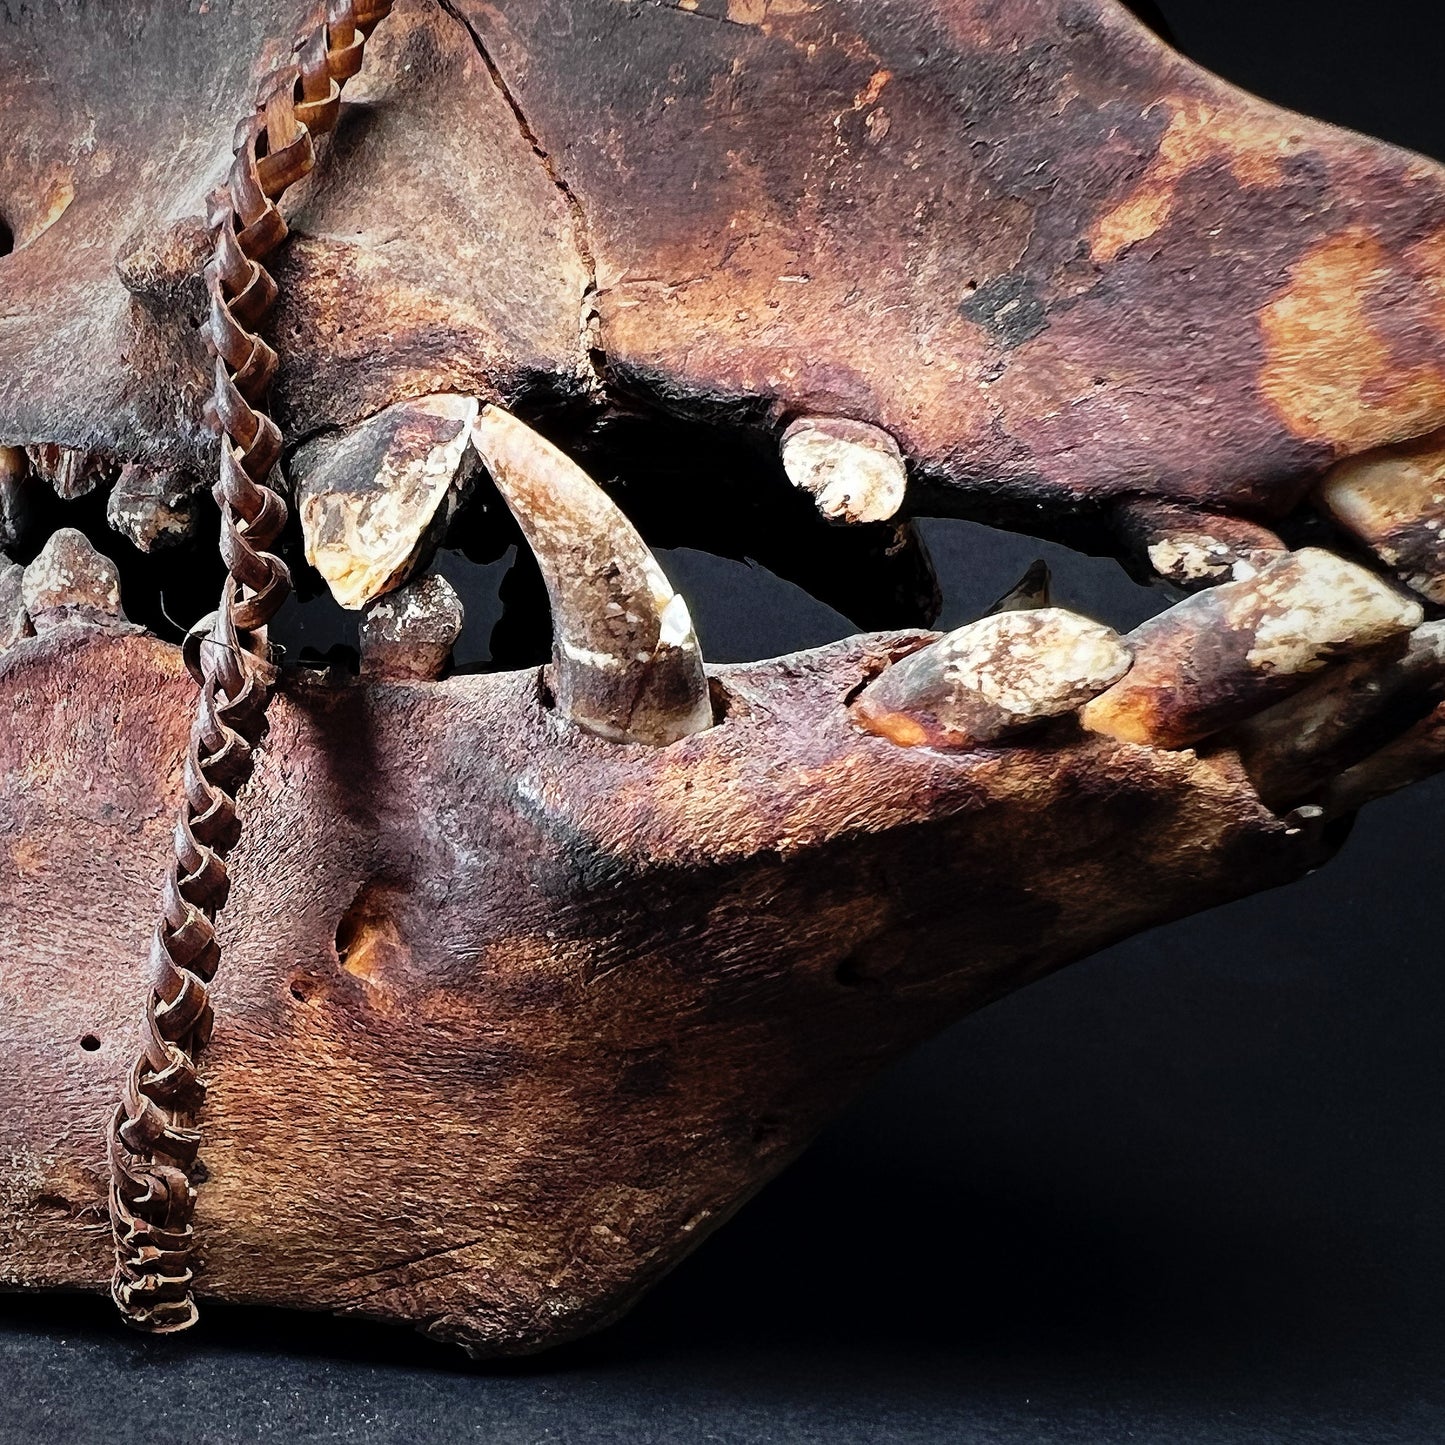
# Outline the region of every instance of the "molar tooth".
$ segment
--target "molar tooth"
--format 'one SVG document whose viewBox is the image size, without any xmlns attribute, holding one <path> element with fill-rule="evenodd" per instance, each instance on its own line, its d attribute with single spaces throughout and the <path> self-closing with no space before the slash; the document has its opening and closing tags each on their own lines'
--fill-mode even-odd
<svg viewBox="0 0 1445 1445">
<path fill-rule="evenodd" d="M 1342 461 L 1332 468 L 1319 487 L 1317 500 L 1334 521 L 1364 542 L 1410 587 L 1436 604 L 1445 604 L 1445 434 L 1445 430 L 1408 444 L 1382 449 Z"/>
<path fill-rule="evenodd" d="M 1032 563 L 1017 583 L 988 609 L 986 615 L 992 615 L 1013 611 L 1025 611 L 1048 607 L 1050 603 L 1052 576 L 1046 561 L 1040 559 Z"/>
<path fill-rule="evenodd" d="M 112 529 L 124 536 L 143 553 L 181 544 L 195 535 L 200 517 L 200 501 L 205 484 L 180 469 L 155 469 L 127 463 L 122 469 L 107 503 L 107 520 Z"/>
<path fill-rule="evenodd" d="M 81 531 L 64 527 L 53 534 L 37 557 L 25 568 L 22 581 L 22 602 L 37 632 L 43 632 L 74 618 L 122 618 L 118 571 L 113 561 L 97 551 Z"/>
<path fill-rule="evenodd" d="M 712 726 L 712 707 L 703 662 L 685 602 L 673 589 L 638 532 L 598 485 L 568 457 L 519 420 L 495 406 L 487 406 L 471 427 L 472 442 L 517 520 L 542 572 L 551 605 L 554 644 L 552 682 L 558 709 L 576 724 L 609 739 L 663 745 Z"/>
<path fill-rule="evenodd" d="M 812 494 L 821 513 L 829 519 L 851 523 L 882 522 L 894 517 L 904 500 L 907 480 L 906 466 L 897 442 L 889 433 L 869 423 L 838 417 L 805 417 L 793 422 L 783 434 L 781 446 L 783 466 L 793 485 Z"/>
<path fill-rule="evenodd" d="M 468 429 L 481 404 L 474 398 L 443 394 L 397 403 L 342 434 L 319 437 L 298 450 L 291 465 L 307 560 L 320 572 L 340 606 L 355 610 L 398 586 L 429 561 L 470 482 L 466 460 Z"/>
<path fill-rule="evenodd" d="M 986 744 L 1043 719 L 1070 713 L 1125 675 L 1130 665 L 1129 651 L 1112 630 L 1059 608 L 1001 612 L 967 625 L 894 664 L 868 685 L 852 704 L 853 717 L 865 728 L 905 746 L 968 747 Z"/>
<path fill-rule="evenodd" d="M 1085 727 L 1127 741 L 1169 748 L 1186 747 L 1244 719 L 1296 691 L 1332 659 L 1355 655 L 1419 626 L 1423 609 L 1368 570 L 1316 548 L 1277 557 L 1255 576 L 1196 593 L 1138 628 L 1127 638 L 1136 659 L 1129 676 L 1086 706 L 1082 715 Z"/>
<path fill-rule="evenodd" d="M 442 677 L 464 624 L 464 608 L 451 584 L 439 574 L 430 574 L 405 585 L 368 605 L 360 627 L 361 672 L 364 677 L 398 681 L 430 681 Z"/>
<path fill-rule="evenodd" d="M 30 512 L 28 490 L 29 465 L 24 449 L 20 447 L 0 445 L 0 547 L 12 546 L 21 540 L 28 524 Z"/>
<path fill-rule="evenodd" d="M 1356 658 L 1328 667 L 1297 693 L 1247 721 L 1229 737 L 1263 800 L 1278 812 L 1308 796 L 1378 744 L 1383 724 L 1406 705 L 1445 690 L 1445 622 L 1427 622 L 1402 639 L 1395 639 Z"/>
<path fill-rule="evenodd" d="M 34 630 L 24 605 L 23 590 L 24 569 L 20 565 L 0 559 L 0 654 L 22 638 L 34 635 Z"/>
<path fill-rule="evenodd" d="M 62 500 L 74 500 L 87 495 L 111 480 L 116 470 L 114 462 L 109 458 L 49 443 L 29 445 L 25 449 L 33 474 L 45 481 Z"/>
</svg>

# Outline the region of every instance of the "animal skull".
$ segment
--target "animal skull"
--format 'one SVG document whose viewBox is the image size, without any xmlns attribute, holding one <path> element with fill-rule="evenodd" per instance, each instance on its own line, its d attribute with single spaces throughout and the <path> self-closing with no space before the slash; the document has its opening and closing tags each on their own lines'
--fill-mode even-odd
<svg viewBox="0 0 1445 1445">
<path fill-rule="evenodd" d="M 1137 930 L 1299 875 L 1330 854 L 1336 818 L 1440 766 L 1445 740 L 1441 519 L 1445 174 L 1432 164 L 1249 100 L 1175 56 L 1110 0 L 527 0 L 404 0 L 375 38 L 324 167 L 296 200 L 274 332 L 283 360 L 275 394 L 305 554 L 345 603 L 367 608 L 363 677 L 285 671 L 233 864 L 198 1216 L 205 1294 L 401 1319 L 481 1352 L 532 1350 L 608 1321 L 781 1167 L 878 1066 L 949 1019 Z M 0 274 L 0 528 L 18 560 L 0 580 L 0 1055 L 23 1086 L 0 1101 L 0 1280 L 21 1288 L 102 1288 L 110 1270 L 102 1128 L 126 1067 L 192 701 L 180 648 L 123 619 L 116 571 L 68 521 L 105 493 L 118 554 L 178 573 L 207 552 L 199 490 L 214 461 L 202 420 L 204 200 L 289 18 L 250 1 L 194 15 L 147 1 L 90 15 L 84 45 L 58 10 L 20 10 L 0 21 L 0 214 L 14 241 Z M 932 512 L 971 516 L 1118 552 L 1190 595 L 1125 639 L 1028 594 L 948 637 L 896 628 L 772 662 L 704 670 L 687 612 L 635 529 L 581 467 L 650 471 L 656 508 L 728 522 L 719 458 L 754 457 L 753 492 L 786 509 L 790 483 L 913 583 L 926 574 L 905 520 Z M 539 563 L 554 618 L 549 669 L 440 677 L 459 623 L 454 596 L 425 570 L 442 538 L 498 526 L 503 502 Z"/>
</svg>

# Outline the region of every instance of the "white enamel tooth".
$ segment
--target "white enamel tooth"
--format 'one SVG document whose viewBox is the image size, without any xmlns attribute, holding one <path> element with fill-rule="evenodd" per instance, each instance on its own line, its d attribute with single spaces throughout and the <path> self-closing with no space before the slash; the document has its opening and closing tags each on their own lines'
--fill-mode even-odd
<svg viewBox="0 0 1445 1445">
<path fill-rule="evenodd" d="M 340 606 L 355 610 L 398 586 L 426 563 L 467 490 L 467 431 L 481 404 L 473 398 L 444 394 L 397 403 L 342 434 L 320 437 L 297 450 L 291 468 L 307 560 L 317 569 Z"/>
<path fill-rule="evenodd" d="M 641 536 L 601 488 L 565 454 L 501 407 L 487 406 L 471 426 L 472 442 L 527 539 L 544 579 L 551 605 L 554 646 L 552 688 L 559 712 L 583 728 L 610 739 L 664 745 L 713 725 L 711 698 L 700 651 L 685 602 L 675 593 Z"/>
<path fill-rule="evenodd" d="M 368 605 L 360 626 L 361 673 L 364 677 L 393 681 L 431 681 L 443 676 L 464 623 L 464 610 L 458 594 L 444 577 L 433 573 L 412 581 Z"/>
<path fill-rule="evenodd" d="M 1130 652 L 1110 628 L 1056 607 L 996 613 L 961 628 L 890 666 L 864 690 L 852 704 L 853 717 L 865 728 L 901 745 L 959 748 L 985 745 L 1042 720 L 1071 713 L 1123 676 L 1130 666 Z"/>
<path fill-rule="evenodd" d="M 793 422 L 782 435 L 781 453 L 784 469 L 792 484 L 812 495 L 820 512 L 831 520 L 853 523 L 882 522 L 894 517 L 904 501 L 907 482 L 906 465 L 894 436 L 870 423 L 840 417 L 804 417 Z"/>
<path fill-rule="evenodd" d="M 24 608 L 38 634 L 72 620 L 122 619 L 118 570 L 112 560 L 97 551 L 81 531 L 64 527 L 53 534 L 37 557 L 24 569 L 21 592 Z"/>
</svg>

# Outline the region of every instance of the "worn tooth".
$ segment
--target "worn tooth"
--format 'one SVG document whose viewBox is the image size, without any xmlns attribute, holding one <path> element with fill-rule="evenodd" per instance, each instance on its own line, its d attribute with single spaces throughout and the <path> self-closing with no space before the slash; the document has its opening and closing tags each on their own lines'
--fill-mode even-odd
<svg viewBox="0 0 1445 1445">
<path fill-rule="evenodd" d="M 582 727 L 610 739 L 662 745 L 712 726 L 712 707 L 702 659 L 685 601 L 675 593 L 642 538 L 597 484 L 562 452 L 502 409 L 488 405 L 471 427 L 472 442 L 515 516 L 543 574 L 551 606 L 554 644 L 553 690 L 559 711 Z"/>
<path fill-rule="evenodd" d="M 1316 495 L 1321 506 L 1342 527 L 1357 536 L 1411 588 L 1435 603 L 1445 604 L 1445 434 L 1445 429 L 1421 440 L 1368 453 L 1338 463 L 1324 478 Z"/>
<path fill-rule="evenodd" d="M 107 520 L 112 529 L 124 536 L 141 551 L 147 553 L 183 543 L 194 536 L 198 528 L 204 484 L 187 472 L 171 468 L 156 469 L 130 464 L 123 466 L 108 500 Z"/>
<path fill-rule="evenodd" d="M 1049 607 L 1051 599 L 1051 572 L 1046 562 L 1040 559 L 1032 563 L 1017 583 L 988 609 L 986 615 L 991 615 L 1013 611 L 1026 611 Z"/>
<path fill-rule="evenodd" d="M 1332 659 L 1352 656 L 1419 626 L 1423 609 L 1368 570 L 1316 548 L 1279 556 L 1254 577 L 1199 592 L 1138 627 L 1127 639 L 1136 659 L 1129 676 L 1084 708 L 1085 726 L 1123 740 L 1170 748 L 1186 747 L 1252 715 L 1299 689 Z"/>
<path fill-rule="evenodd" d="M 307 560 L 322 574 L 338 604 L 356 610 L 396 587 L 428 563 L 466 492 L 471 470 L 467 460 L 468 428 L 480 408 L 477 399 L 445 394 L 397 403 L 342 434 L 323 436 L 297 450 L 291 467 Z"/>
<path fill-rule="evenodd" d="M 30 520 L 29 477 L 29 464 L 24 449 L 20 447 L 0 445 L 0 547 L 10 547 L 22 540 Z"/>
<path fill-rule="evenodd" d="M 1445 622 L 1427 622 L 1405 637 L 1392 640 L 1356 658 L 1327 667 L 1297 693 L 1247 721 L 1229 737 L 1263 800 L 1278 811 L 1312 795 L 1320 786 L 1371 751 L 1385 737 L 1405 726 L 1412 706 L 1417 717 L 1421 702 L 1445 691 Z"/>
<path fill-rule="evenodd" d="M 1072 712 L 1123 676 L 1131 665 L 1128 649 L 1111 629 L 1058 608 L 1001 612 L 960 628 L 890 667 L 864 689 L 852 705 L 853 716 L 865 728 L 903 746 L 966 747 L 986 744 L 1041 720 Z"/>
<path fill-rule="evenodd" d="M 1421 782 L 1445 769 L 1445 703 L 1441 703 L 1434 711 L 1370 756 L 1346 770 L 1331 782 L 1321 794 L 1320 803 L 1328 817 L 1337 817 L 1354 812 L 1368 803 L 1408 786 Z"/>
<path fill-rule="evenodd" d="M 1239 517 L 1210 513 L 1182 504 L 1143 498 L 1121 502 L 1114 517 L 1122 540 L 1147 573 L 1161 578 L 1188 592 L 1250 577 L 1287 550 L 1283 541 L 1269 529 Z"/>
<path fill-rule="evenodd" d="M 792 423 L 783 434 L 781 448 L 784 470 L 793 484 L 813 496 L 820 512 L 828 519 L 851 523 L 882 522 L 894 517 L 904 500 L 907 478 L 906 467 L 897 441 L 887 432 L 869 423 L 838 417 L 804 417 Z"/>
<path fill-rule="evenodd" d="M 464 623 L 464 609 L 456 592 L 443 576 L 430 574 L 405 585 L 368 605 L 359 629 L 362 676 L 393 681 L 431 681 L 443 676 Z"/>
<path fill-rule="evenodd" d="M 22 601 L 36 632 L 43 632 L 72 619 L 122 618 L 118 570 L 112 560 L 97 551 L 81 531 L 64 527 L 53 534 L 38 556 L 23 570 Z"/>
<path fill-rule="evenodd" d="M 0 559 L 0 654 L 22 638 L 34 635 L 34 630 L 24 604 L 23 589 L 24 569 L 18 564 Z"/>
<path fill-rule="evenodd" d="M 47 443 L 27 446 L 25 450 L 33 474 L 49 484 L 59 498 L 69 501 L 85 496 L 109 482 L 116 473 L 115 463 L 109 458 L 71 448 Z"/>
</svg>

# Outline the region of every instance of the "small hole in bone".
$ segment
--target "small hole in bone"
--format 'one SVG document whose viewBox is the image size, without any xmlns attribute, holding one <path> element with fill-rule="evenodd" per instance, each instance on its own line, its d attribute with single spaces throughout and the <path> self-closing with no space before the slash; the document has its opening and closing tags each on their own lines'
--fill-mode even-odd
<svg viewBox="0 0 1445 1445">
<path fill-rule="evenodd" d="M 410 950 L 393 915 L 395 911 L 395 890 L 379 880 L 368 880 L 360 889 L 338 923 L 335 938 L 337 957 L 343 969 L 369 986 L 380 988 L 410 961 Z"/>
<path fill-rule="evenodd" d="M 292 976 L 289 982 L 289 993 L 298 1002 L 305 1003 L 309 1002 L 316 996 L 320 986 L 318 980 L 304 973 L 297 973 Z"/>
<path fill-rule="evenodd" d="M 2 217 L 0 217 L 0 257 L 11 254 L 15 248 L 14 235 L 12 230 Z"/>
<path fill-rule="evenodd" d="M 87 1032 L 80 1037 L 79 1042 L 81 1049 L 91 1053 L 101 1048 L 101 1039 L 94 1032 Z"/>
</svg>

